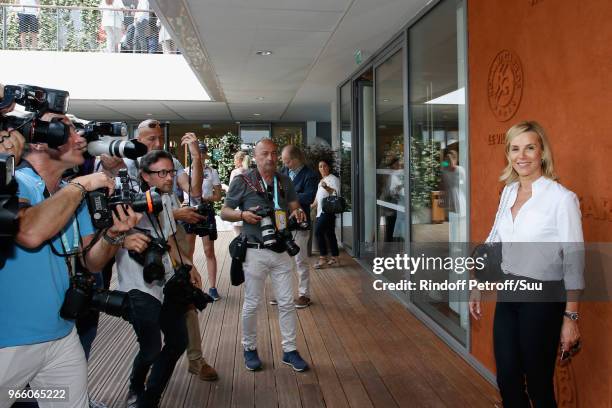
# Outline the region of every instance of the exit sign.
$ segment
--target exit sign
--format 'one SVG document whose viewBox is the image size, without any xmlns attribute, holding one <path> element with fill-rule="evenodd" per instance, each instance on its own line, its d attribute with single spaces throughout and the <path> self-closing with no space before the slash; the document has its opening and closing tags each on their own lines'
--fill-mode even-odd
<svg viewBox="0 0 612 408">
<path fill-rule="evenodd" d="M 357 65 L 359 65 L 363 62 L 363 58 L 362 51 L 359 49 L 354 52 L 354 58 Z"/>
</svg>

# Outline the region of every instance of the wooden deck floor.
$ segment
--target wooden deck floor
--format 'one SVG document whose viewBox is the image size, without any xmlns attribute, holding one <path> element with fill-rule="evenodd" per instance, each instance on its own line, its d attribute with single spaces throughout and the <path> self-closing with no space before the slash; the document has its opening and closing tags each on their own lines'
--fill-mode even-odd
<svg viewBox="0 0 612 408">
<path fill-rule="evenodd" d="M 311 371 L 297 374 L 280 362 L 281 352 L 277 309 L 266 302 L 258 316 L 258 350 L 265 369 L 255 373 L 245 370 L 240 342 L 240 314 L 243 291 L 229 284 L 230 259 L 227 253 L 231 233 L 221 233 L 216 245 L 219 273 L 218 288 L 222 298 L 199 314 L 204 355 L 208 362 L 216 368 L 220 378 L 215 383 L 207 383 L 188 373 L 185 354 L 179 361 L 164 395 L 163 407 L 374 407 L 493 407 L 497 397 L 495 389 L 393 298 L 386 294 L 373 291 L 370 277 L 349 257 L 343 254 L 340 268 L 318 270 L 311 273 L 312 306 L 298 311 L 298 350 L 311 366 Z M 135 336 L 127 322 L 103 315 L 89 365 L 89 388 L 92 397 L 113 407 L 124 407 L 129 373 L 136 350 Z M 206 273 L 202 250 L 198 241 L 196 264 L 205 279 Z M 271 297 L 268 281 L 266 300 Z"/>
</svg>

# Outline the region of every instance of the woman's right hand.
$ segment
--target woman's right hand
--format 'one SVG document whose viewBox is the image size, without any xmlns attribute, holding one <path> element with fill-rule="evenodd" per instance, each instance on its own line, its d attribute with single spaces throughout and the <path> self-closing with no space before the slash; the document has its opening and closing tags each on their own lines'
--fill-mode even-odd
<svg viewBox="0 0 612 408">
<path fill-rule="evenodd" d="M 135 233 L 126 236 L 123 245 L 124 248 L 130 250 L 140 253 L 144 252 L 148 246 L 151 239 L 147 235 L 140 233 Z"/>
<path fill-rule="evenodd" d="M 470 292 L 469 305 L 469 309 L 470 313 L 475 320 L 479 320 L 482 316 L 481 309 L 481 293 L 478 289 L 474 289 Z"/>
</svg>

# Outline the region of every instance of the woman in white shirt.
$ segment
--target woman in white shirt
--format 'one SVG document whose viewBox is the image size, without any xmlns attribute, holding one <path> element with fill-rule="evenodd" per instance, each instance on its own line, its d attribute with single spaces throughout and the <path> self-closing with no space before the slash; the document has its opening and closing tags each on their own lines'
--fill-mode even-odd
<svg viewBox="0 0 612 408">
<path fill-rule="evenodd" d="M 102 8 L 101 13 L 102 17 L 101 24 L 106 33 L 106 51 L 110 53 L 119 52 L 119 45 L 123 32 L 123 21 L 124 19 L 123 12 L 119 10 L 110 10 L 113 9 L 121 9 L 125 8 L 122 0 L 101 0 L 98 8 Z"/>
<path fill-rule="evenodd" d="M 323 199 L 334 193 L 338 194 L 340 190 L 340 179 L 330 172 L 331 168 L 330 163 L 325 160 L 321 160 L 318 165 L 319 171 L 322 178 L 319 183 L 314 202 L 311 204 L 311 208 L 317 208 L 315 232 L 320 252 L 320 259 L 314 266 L 315 269 L 320 269 L 326 265 L 331 266 L 337 266 L 339 253 L 336 235 L 335 234 L 335 223 L 336 215 L 323 212 L 322 207 Z M 328 252 L 331 252 L 331 257 L 327 259 Z"/>
<path fill-rule="evenodd" d="M 543 128 L 536 122 L 521 122 L 510 128 L 506 135 L 506 151 L 507 165 L 499 179 L 506 183 L 496 218 L 497 228 L 493 228 L 486 241 L 502 243 L 502 269 L 506 281 L 523 281 L 542 284 L 542 291 L 523 294 L 527 299 L 518 297 L 511 291 L 498 291 L 493 327 L 494 351 L 497 369 L 497 380 L 504 407 L 556 407 L 553 380 L 556 359 L 560 343 L 563 357 L 574 351 L 579 340 L 578 319 L 578 294 L 584 287 L 583 269 L 584 263 L 581 217 L 577 196 L 556 181 L 552 153 Z M 472 292 L 469 305 L 471 314 L 477 320 L 481 318 L 480 292 Z M 551 294 L 556 297 L 547 299 L 542 298 Z"/>
</svg>

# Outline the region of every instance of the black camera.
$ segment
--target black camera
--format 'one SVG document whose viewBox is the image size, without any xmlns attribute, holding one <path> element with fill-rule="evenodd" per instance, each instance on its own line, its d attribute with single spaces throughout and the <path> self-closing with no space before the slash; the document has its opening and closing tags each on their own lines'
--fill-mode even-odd
<svg viewBox="0 0 612 408">
<path fill-rule="evenodd" d="M 39 117 L 46 112 L 53 112 L 63 114 L 67 113 L 69 102 L 69 93 L 66 91 L 39 87 L 37 86 L 19 84 L 21 85 L 8 85 L 4 86 L 4 96 L 0 103 L 0 110 L 8 107 L 15 103 L 24 106 L 25 110 L 31 112 L 36 112 Z"/>
<path fill-rule="evenodd" d="M 91 216 L 93 225 L 99 229 L 107 228 L 113 225 L 112 212 L 114 208 L 120 205 L 130 205 L 135 212 L 139 212 L 153 214 L 157 214 L 162 211 L 163 207 L 162 198 L 157 192 L 150 190 L 143 193 L 137 193 L 132 190 L 131 186 L 131 182 L 126 168 L 119 171 L 121 187 L 116 190 L 113 196 L 108 197 L 108 189 L 104 188 L 87 193 L 88 208 Z"/>
<path fill-rule="evenodd" d="M 17 216 L 18 210 L 17 183 L 14 177 L 15 172 L 14 163 L 14 156 L 0 152 L 0 268 L 2 268 L 13 247 L 14 239 L 17 232 L 18 224 Z"/>
<path fill-rule="evenodd" d="M 50 121 L 43 121 L 39 119 L 46 112 L 65 114 L 67 110 L 69 101 L 69 95 L 68 91 L 50 89 L 29 85 L 6 85 L 4 89 L 4 96 L 0 103 L 0 110 L 8 108 L 14 103 L 23 105 L 26 111 L 34 113 L 25 116 L 9 115 L 2 118 L 2 130 L 17 130 L 23 135 L 28 143 L 45 143 L 52 148 L 56 148 L 66 143 L 70 134 L 70 127 L 64 124 L 60 118 L 54 118 Z"/>
<path fill-rule="evenodd" d="M 309 230 L 310 226 L 311 225 L 307 222 L 309 221 L 298 222 L 296 217 L 291 217 L 288 222 L 287 229 L 290 231 L 302 230 L 301 231 Z"/>
<path fill-rule="evenodd" d="M 151 239 L 145 251 L 141 253 L 132 250 L 128 251 L 130 257 L 141 265 L 143 266 L 143 277 L 145 281 L 150 284 L 157 280 L 163 280 L 165 277 L 165 268 L 163 262 L 163 257 L 169 249 L 166 241 L 160 238 L 153 238 L 147 231 L 141 230 Z"/>
<path fill-rule="evenodd" d="M 119 291 L 113 291 L 93 288 L 95 280 L 93 275 L 89 272 L 80 268 L 70 280 L 70 286 L 65 295 L 64 301 L 60 310 L 60 316 L 65 319 L 76 319 L 86 314 L 91 310 L 100 311 L 113 316 L 127 318 L 127 293 Z"/>
<path fill-rule="evenodd" d="M 125 140 L 128 134 L 127 124 L 123 122 L 90 122 L 84 126 L 83 131 L 88 143 L 87 147 L 88 153 L 92 156 L 98 156 L 102 154 L 107 154 L 114 157 L 126 157 L 135 160 L 147 153 L 147 147 L 136 140 Z"/>
<path fill-rule="evenodd" d="M 213 204 L 209 202 L 205 202 L 198 205 L 199 206 L 194 207 L 199 215 L 206 217 L 206 219 L 195 224 L 189 224 L 187 223 L 183 224 L 186 232 L 189 234 L 195 234 L 201 237 L 209 236 L 210 240 L 216 240 L 218 236 L 216 225 L 215 214 Z"/>
<path fill-rule="evenodd" d="M 281 252 L 286 251 L 291 256 L 295 256 L 300 250 L 300 249 L 295 242 L 289 230 L 286 228 L 279 230 L 275 223 L 275 210 L 269 207 L 261 207 L 259 206 L 248 210 L 261 217 L 260 225 L 260 229 L 262 237 L 262 241 L 265 247 L 276 252 Z"/>
<path fill-rule="evenodd" d="M 52 118 L 51 121 L 43 121 L 30 114 L 26 116 L 8 115 L 2 118 L 1 130 L 9 131 L 16 130 L 20 132 L 28 143 L 45 143 L 51 148 L 56 148 L 64 144 L 68 141 L 70 134 L 70 127 L 62 122 L 62 118 Z"/>
<path fill-rule="evenodd" d="M 183 265 L 176 269 L 174 274 L 165 285 L 163 290 L 165 298 L 164 301 L 176 307 L 186 308 L 188 305 L 192 304 L 200 311 L 204 309 L 208 303 L 212 303 L 214 299 L 192 284 L 190 278 L 191 265 Z"/>
</svg>

